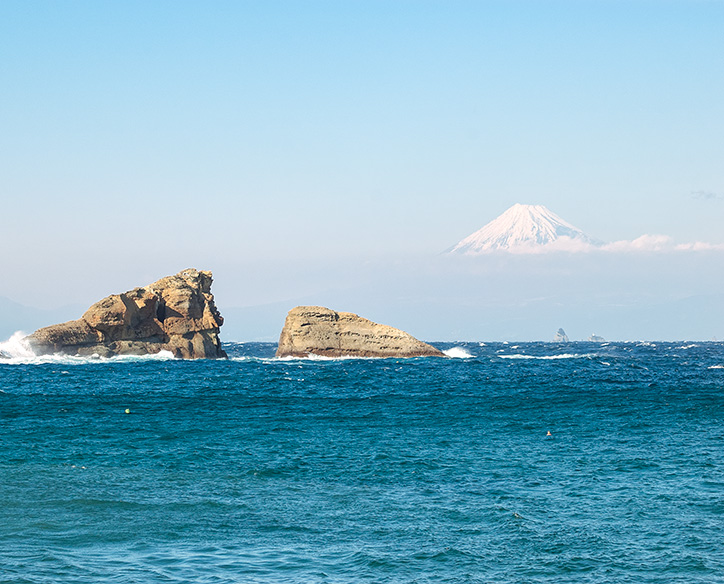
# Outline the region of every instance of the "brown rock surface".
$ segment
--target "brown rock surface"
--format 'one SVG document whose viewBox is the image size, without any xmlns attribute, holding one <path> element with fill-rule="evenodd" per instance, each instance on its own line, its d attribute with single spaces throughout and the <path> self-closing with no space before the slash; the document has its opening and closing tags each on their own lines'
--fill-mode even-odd
<svg viewBox="0 0 724 584">
<path fill-rule="evenodd" d="M 173 276 L 165 277 L 150 285 L 107 297 L 92 305 L 80 319 L 39 329 L 26 338 L 37 355 L 54 353 L 109 356 L 124 354 L 139 355 L 157 353 L 166 349 L 179 358 L 226 358 L 219 339 L 219 331 L 224 321 L 216 307 L 211 290 L 212 272 L 187 269 Z"/>
<path fill-rule="evenodd" d="M 276 357 L 306 357 L 311 354 L 330 357 L 398 357 L 443 356 L 442 352 L 428 344 L 418 340 L 405 332 L 390 326 L 375 323 L 351 313 L 342 312 L 338 313 L 330 309 L 316 306 L 299 306 L 288 312 L 280 338 Z"/>
</svg>

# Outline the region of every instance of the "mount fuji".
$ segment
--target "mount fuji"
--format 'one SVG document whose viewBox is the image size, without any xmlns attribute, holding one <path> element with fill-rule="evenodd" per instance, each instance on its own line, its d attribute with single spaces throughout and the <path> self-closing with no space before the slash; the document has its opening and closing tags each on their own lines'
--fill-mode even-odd
<svg viewBox="0 0 724 584">
<path fill-rule="evenodd" d="M 448 253 L 469 255 L 495 251 L 505 251 L 519 253 L 536 253 L 548 251 L 580 251 L 602 244 L 541 205 L 531 205 L 515 204 L 495 219 L 447 250 Z"/>
</svg>

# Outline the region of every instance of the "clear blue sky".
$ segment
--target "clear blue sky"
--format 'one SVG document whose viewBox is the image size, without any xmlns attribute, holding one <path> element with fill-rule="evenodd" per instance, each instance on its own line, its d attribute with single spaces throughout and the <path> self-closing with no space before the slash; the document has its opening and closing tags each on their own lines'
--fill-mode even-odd
<svg viewBox="0 0 724 584">
<path fill-rule="evenodd" d="M 14 276 L 0 282 L 0 295 L 36 305 L 73 301 L 79 287 L 91 295 L 146 282 L 189 265 L 212 269 L 234 285 L 228 299 L 241 306 L 266 294 L 258 279 L 282 280 L 286 262 L 399 257 L 439 253 L 516 203 L 543 204 L 599 240 L 631 239 L 645 233 L 667 234 L 682 242 L 700 240 L 724 244 L 724 1 L 411 1 L 188 2 L 4 1 L 0 5 L 0 186 L 4 202 L 0 223 L 6 245 L 0 264 Z M 251 271 L 257 281 L 253 297 L 244 295 L 242 272 Z"/>
</svg>

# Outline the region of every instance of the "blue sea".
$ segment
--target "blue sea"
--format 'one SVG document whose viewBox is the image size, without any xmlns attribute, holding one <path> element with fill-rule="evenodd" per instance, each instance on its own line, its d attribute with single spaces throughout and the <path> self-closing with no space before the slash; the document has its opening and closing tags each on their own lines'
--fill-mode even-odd
<svg viewBox="0 0 724 584">
<path fill-rule="evenodd" d="M 451 355 L 447 358 L 274 360 L 275 344 L 225 344 L 229 361 L 181 361 L 163 357 L 99 359 L 22 357 L 0 361 L 0 578 L 1 584 L 246 583 L 724 583 L 724 343 L 580 343 L 435 343 Z"/>
</svg>

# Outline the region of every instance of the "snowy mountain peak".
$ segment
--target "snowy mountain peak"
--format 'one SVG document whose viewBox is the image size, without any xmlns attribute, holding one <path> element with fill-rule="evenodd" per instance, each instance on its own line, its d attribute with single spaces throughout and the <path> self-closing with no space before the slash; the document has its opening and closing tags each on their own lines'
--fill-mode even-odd
<svg viewBox="0 0 724 584">
<path fill-rule="evenodd" d="M 545 250 L 575 251 L 598 243 L 580 230 L 541 205 L 531 205 L 515 204 L 498 217 L 451 248 L 448 252 L 458 254 L 475 254 L 489 251 L 502 250 L 524 253 L 533 253 Z"/>
</svg>

